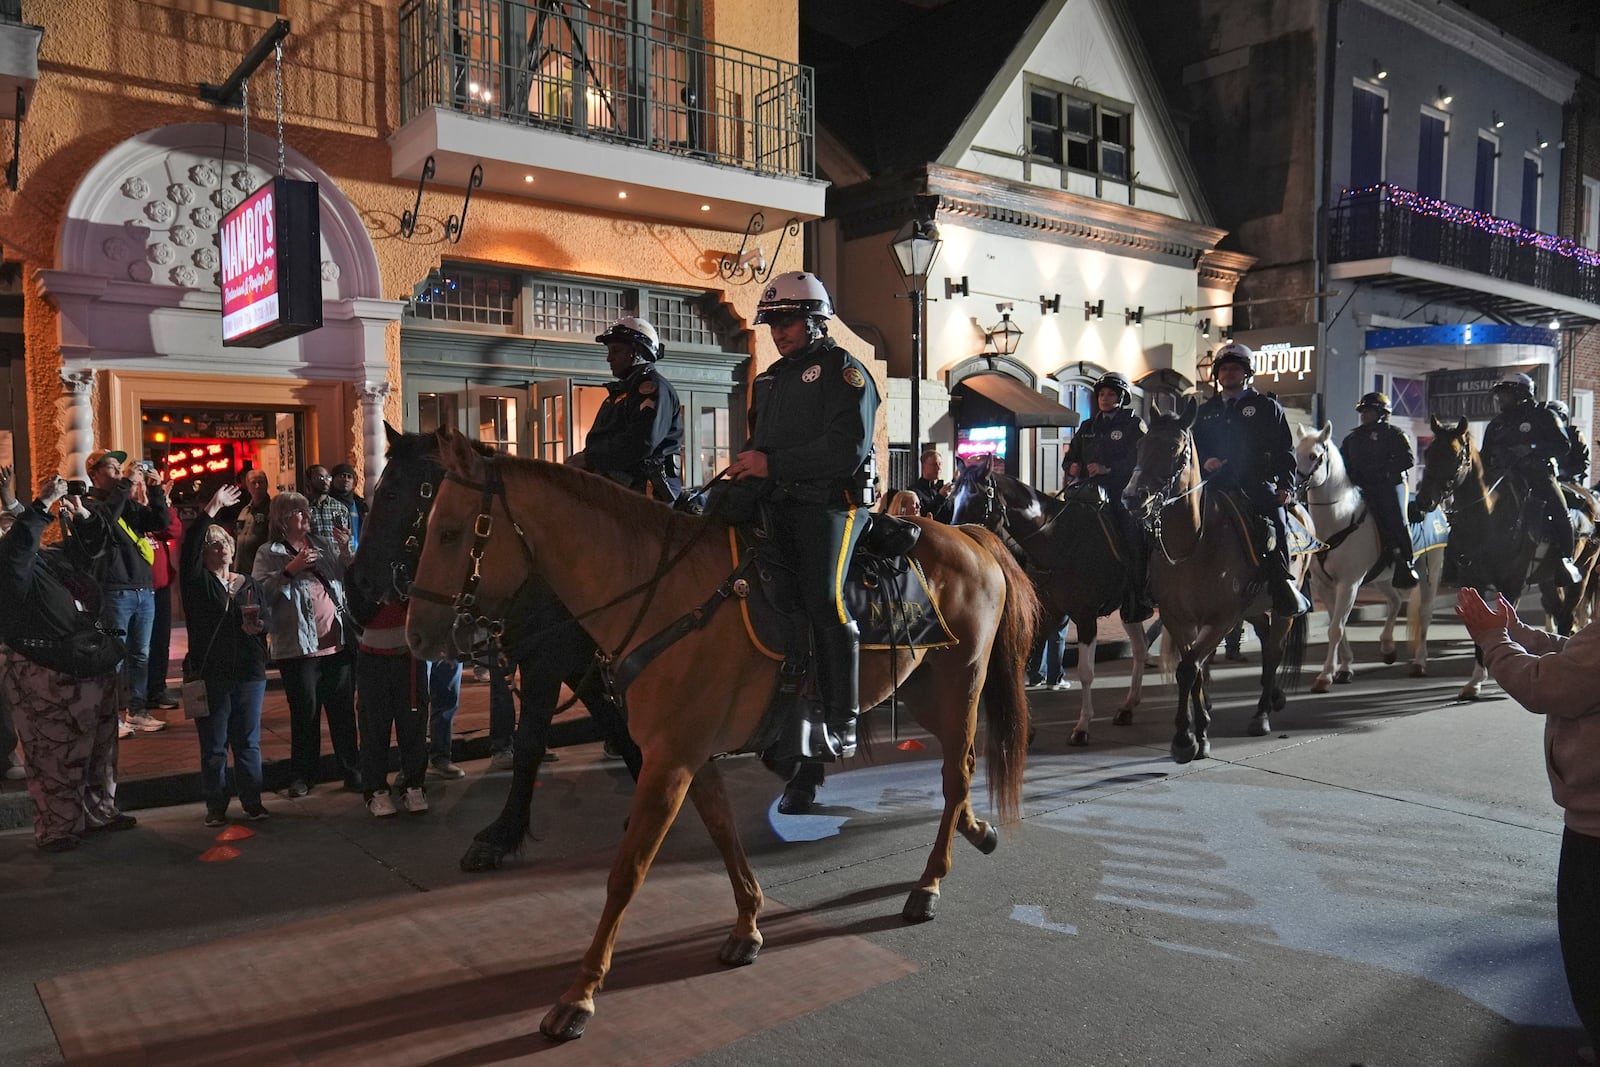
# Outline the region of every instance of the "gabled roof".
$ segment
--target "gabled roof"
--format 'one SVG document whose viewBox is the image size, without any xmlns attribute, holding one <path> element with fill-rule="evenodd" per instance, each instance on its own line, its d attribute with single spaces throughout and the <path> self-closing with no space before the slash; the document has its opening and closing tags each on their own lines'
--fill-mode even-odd
<svg viewBox="0 0 1600 1067">
<path fill-rule="evenodd" d="M 889 10 L 903 5 L 869 0 L 806 0 L 800 39 L 802 61 L 817 68 L 817 117 L 873 175 L 887 175 L 938 160 L 1025 36 L 1036 17 L 1053 0 L 954 0 L 908 19 Z M 850 18 L 855 35 L 825 28 L 834 18 Z M 877 30 L 883 31 L 852 49 L 840 43 Z"/>
</svg>

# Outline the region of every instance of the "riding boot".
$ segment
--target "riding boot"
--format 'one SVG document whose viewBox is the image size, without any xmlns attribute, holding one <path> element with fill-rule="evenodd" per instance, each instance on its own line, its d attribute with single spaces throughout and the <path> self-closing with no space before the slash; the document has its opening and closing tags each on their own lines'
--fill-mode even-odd
<svg viewBox="0 0 1600 1067">
<path fill-rule="evenodd" d="M 1135 520 L 1123 524 L 1125 550 L 1127 554 L 1128 568 L 1127 583 L 1121 608 L 1121 616 L 1124 622 L 1142 623 L 1153 615 L 1153 599 L 1149 584 L 1149 558 L 1150 550 L 1141 526 Z"/>
<path fill-rule="evenodd" d="M 1311 609 L 1311 603 L 1300 591 L 1291 571 L 1288 545 L 1282 523 L 1275 523 L 1277 527 L 1277 545 L 1264 562 L 1264 576 L 1269 592 L 1273 613 L 1281 617 L 1293 617 L 1303 615 Z"/>
<path fill-rule="evenodd" d="M 854 755 L 857 747 L 856 725 L 859 711 L 859 630 L 854 622 L 817 628 L 815 635 L 818 685 L 825 723 L 813 724 L 807 740 L 807 758 L 825 762 Z"/>
<path fill-rule="evenodd" d="M 1391 585 L 1397 590 L 1404 590 L 1415 588 L 1419 583 L 1420 579 L 1414 568 L 1410 553 L 1395 553 L 1395 563 L 1391 580 Z"/>
</svg>

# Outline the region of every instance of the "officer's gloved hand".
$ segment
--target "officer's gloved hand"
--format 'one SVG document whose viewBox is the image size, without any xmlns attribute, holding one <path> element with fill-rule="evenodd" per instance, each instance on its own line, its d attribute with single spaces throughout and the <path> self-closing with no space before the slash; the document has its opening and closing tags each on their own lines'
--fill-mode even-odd
<svg viewBox="0 0 1600 1067">
<path fill-rule="evenodd" d="M 1424 520 L 1426 513 L 1417 501 L 1413 500 L 1408 503 L 1407 512 L 1408 522 L 1412 524 L 1419 524 Z"/>
</svg>

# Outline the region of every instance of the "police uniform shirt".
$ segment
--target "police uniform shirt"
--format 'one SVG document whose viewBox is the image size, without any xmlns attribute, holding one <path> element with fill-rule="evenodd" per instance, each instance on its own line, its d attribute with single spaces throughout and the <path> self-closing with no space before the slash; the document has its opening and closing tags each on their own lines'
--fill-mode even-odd
<svg viewBox="0 0 1600 1067">
<path fill-rule="evenodd" d="M 677 480 L 677 464 L 683 438 L 682 407 L 674 388 L 650 363 L 635 366 L 626 377 L 607 383 L 608 396 L 601 405 L 585 441 L 584 456 L 591 470 L 623 476 L 632 488 L 641 489 L 646 479 L 644 467 L 651 459 L 663 463 L 668 479 Z"/>
<path fill-rule="evenodd" d="M 1070 442 L 1063 464 L 1065 469 L 1076 463 L 1080 465 L 1080 476 L 1090 477 L 1088 467 L 1092 462 L 1108 469 L 1110 473 L 1095 477 L 1095 481 L 1119 493 L 1130 478 L 1137 461 L 1137 445 L 1146 432 L 1142 420 L 1128 408 L 1118 407 L 1109 412 L 1097 412 L 1090 420 L 1079 427 Z"/>
<path fill-rule="evenodd" d="M 879 396 L 875 384 L 863 365 L 830 338 L 824 337 L 796 354 L 783 358 L 753 381 L 750 448 L 767 454 L 769 478 L 778 483 L 792 482 L 839 486 L 850 483 L 870 454 Z"/>
<path fill-rule="evenodd" d="M 1293 490 L 1296 465 L 1292 439 L 1285 415 L 1276 399 L 1246 387 L 1230 405 L 1220 393 L 1201 405 L 1192 431 L 1201 463 L 1213 457 L 1225 460 L 1224 466 L 1204 477 L 1220 479 L 1223 484 L 1244 486 L 1270 484 L 1281 490 Z"/>
<path fill-rule="evenodd" d="M 1402 480 L 1404 472 L 1414 465 L 1413 450 L 1409 439 L 1402 430 L 1386 421 L 1380 420 L 1367 425 L 1358 426 L 1347 435 L 1340 447 L 1344 461 L 1352 481 L 1359 485 L 1375 485 L 1394 486 Z"/>
<path fill-rule="evenodd" d="M 1549 409 L 1532 400 L 1523 400 L 1492 420 L 1485 431 L 1482 449 L 1491 466 L 1503 468 L 1528 455 L 1560 461 L 1570 452 L 1571 444 L 1559 420 Z"/>
</svg>

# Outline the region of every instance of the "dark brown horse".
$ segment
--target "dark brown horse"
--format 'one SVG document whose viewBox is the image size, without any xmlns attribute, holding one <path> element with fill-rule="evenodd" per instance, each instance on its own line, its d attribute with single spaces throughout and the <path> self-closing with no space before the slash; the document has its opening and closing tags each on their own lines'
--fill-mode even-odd
<svg viewBox="0 0 1600 1067">
<path fill-rule="evenodd" d="M 1576 613 L 1592 594 L 1596 561 L 1600 548 L 1593 537 L 1578 539 L 1573 559 L 1584 579 L 1578 587 L 1562 587 L 1546 576 L 1534 583 L 1535 552 L 1540 543 L 1539 520 L 1520 517 L 1526 491 L 1503 478 L 1490 485 L 1482 458 L 1473 441 L 1465 417 L 1446 424 L 1430 416 L 1434 436 L 1424 453 L 1423 474 L 1416 493 L 1417 504 L 1426 511 L 1442 504 L 1452 526 L 1447 550 L 1460 585 L 1480 589 L 1493 588 L 1515 604 L 1530 584 L 1538 584 L 1543 607 L 1557 633 L 1571 634 Z M 1472 674 L 1459 693 L 1462 699 L 1477 699 L 1486 676 L 1479 654 Z"/>
<path fill-rule="evenodd" d="M 638 888 L 687 795 L 724 856 L 739 914 L 718 958 L 729 966 L 753 963 L 763 941 L 756 922 L 763 896 L 741 846 L 714 756 L 741 750 L 757 728 L 777 683 L 778 664 L 753 648 L 736 605 L 712 611 L 731 569 L 726 528 L 710 519 L 679 513 L 587 473 L 536 460 L 486 459 L 451 430 L 438 437 L 447 479 L 437 494 L 412 594 L 407 637 L 415 655 L 431 658 L 448 648 L 463 613 L 493 618 L 529 574 L 541 575 L 614 663 L 687 618 L 683 637 L 642 668 L 625 693 L 630 732 L 642 751 L 642 768 L 598 927 L 575 980 L 540 1024 L 546 1036 L 563 1040 L 581 1036 L 611 962 L 623 912 Z M 998 539 L 985 529 L 924 523 L 915 551 L 957 644 L 947 649 L 863 653 L 860 702 L 870 708 L 895 690 L 942 747 L 945 807 L 931 855 L 902 912 L 909 922 L 932 919 L 956 832 L 986 853 L 997 845 L 997 830 L 973 814 L 970 796 L 980 695 L 986 707 L 988 775 L 992 800 L 1003 823 L 1017 819 L 1029 721 L 1023 676 L 1037 605 L 1031 586 Z"/>
<path fill-rule="evenodd" d="M 1156 415 L 1139 446 L 1137 469 L 1123 496 L 1130 511 L 1142 517 L 1153 538 L 1150 578 L 1165 634 L 1162 644 L 1162 664 L 1176 663 L 1178 702 L 1171 756 L 1178 764 L 1209 755 L 1210 698 L 1205 686 L 1210 658 L 1226 634 L 1242 619 L 1250 620 L 1262 640 L 1261 696 L 1247 732 L 1254 737 L 1270 733 L 1269 713 L 1285 706 L 1284 688 L 1296 685 L 1304 650 L 1306 626 L 1270 613 L 1268 595 L 1257 577 L 1259 566 L 1238 520 L 1238 513 L 1225 492 L 1204 492 L 1197 452 L 1190 432 L 1198 410 L 1192 396 L 1178 415 Z M 1309 556 L 1296 563 L 1298 579 Z"/>
</svg>

